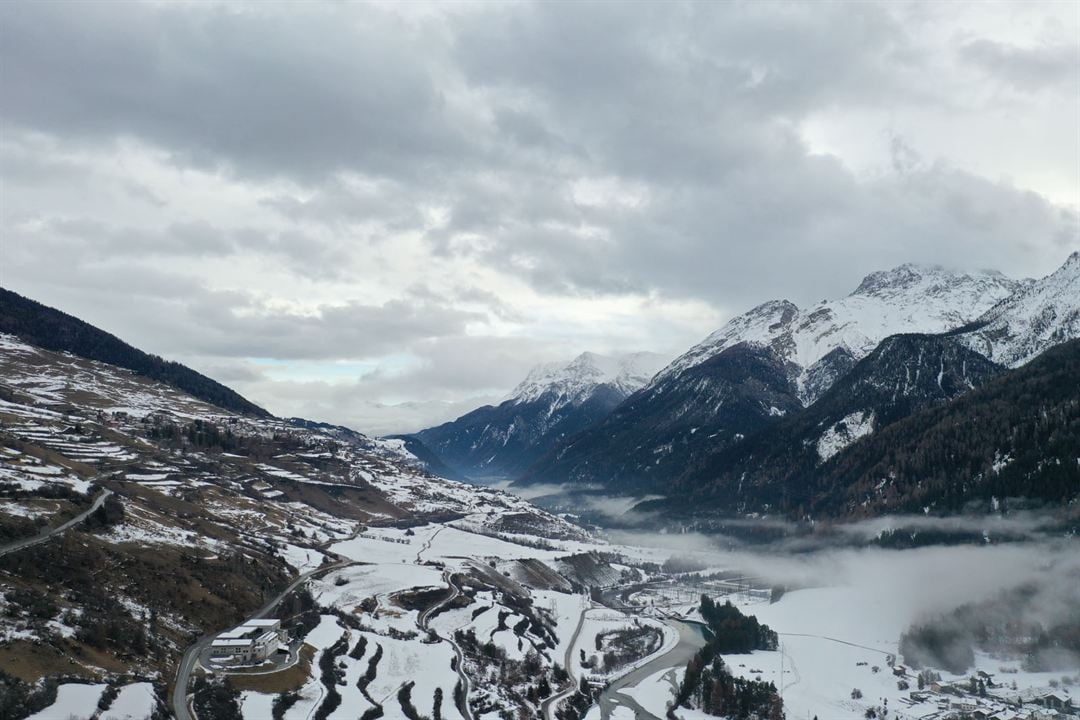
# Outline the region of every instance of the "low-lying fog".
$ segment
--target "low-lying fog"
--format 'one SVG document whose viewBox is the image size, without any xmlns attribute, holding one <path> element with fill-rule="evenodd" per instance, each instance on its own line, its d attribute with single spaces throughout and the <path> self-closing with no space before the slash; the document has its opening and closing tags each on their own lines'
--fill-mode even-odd
<svg viewBox="0 0 1080 720">
<path fill-rule="evenodd" d="M 1080 631 L 1080 510 L 1073 508 L 1024 509 L 1000 514 L 974 514 L 941 518 L 929 515 L 887 516 L 846 523 L 793 523 L 777 519 L 697 520 L 683 525 L 664 523 L 663 519 L 633 509 L 650 497 L 610 497 L 597 488 L 544 485 L 506 488 L 556 512 L 571 510 L 579 519 L 606 527 L 605 536 L 614 543 L 667 550 L 686 567 L 708 571 L 735 570 L 759 578 L 762 584 L 789 588 L 846 588 L 844 610 L 837 614 L 837 625 L 872 625 L 896 638 L 912 626 L 931 621 L 940 626 L 957 622 L 952 613 L 961 606 L 993 602 L 997 605 L 966 612 L 984 615 L 1000 626 L 1003 612 L 1015 629 L 1054 628 L 1071 635 Z M 1080 656 L 1071 655 L 1065 665 L 1080 668 Z M 709 527 L 709 532 L 688 531 L 687 527 Z"/>
<path fill-rule="evenodd" d="M 938 519 L 930 517 L 886 517 L 829 528 L 826 532 L 809 533 L 776 521 L 738 521 L 737 525 L 766 527 L 778 536 L 770 542 L 749 545 L 729 535 L 612 530 L 609 539 L 620 544 L 663 548 L 672 551 L 672 557 L 706 572 L 729 568 L 760 578 L 763 584 L 789 588 L 850 587 L 850 603 L 838 623 L 886 625 L 894 638 L 914 624 L 956 622 L 942 617 L 964 605 L 994 600 L 1001 603 L 1007 592 L 1023 587 L 1025 591 L 1008 597 L 1008 621 L 1027 627 L 1069 626 L 1074 633 L 1080 607 L 1080 540 L 1070 533 L 1054 537 L 1047 531 L 1061 520 L 1021 513 L 1014 517 L 983 517 Z M 885 533 L 902 528 L 902 532 L 936 532 L 947 538 L 966 533 L 981 539 L 977 542 L 892 549 L 871 544 Z M 1064 665 L 1080 668 L 1080 657 L 1071 656 Z M 997 535 L 1009 536 L 1010 542 L 990 542 Z"/>
</svg>

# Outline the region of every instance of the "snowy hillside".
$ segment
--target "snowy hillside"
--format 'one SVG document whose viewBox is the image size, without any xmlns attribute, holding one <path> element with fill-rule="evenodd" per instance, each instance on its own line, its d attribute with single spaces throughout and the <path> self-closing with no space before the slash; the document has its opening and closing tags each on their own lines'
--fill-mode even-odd
<svg viewBox="0 0 1080 720">
<path fill-rule="evenodd" d="M 507 492 L 444 480 L 415 470 L 400 442 L 371 440 L 341 427 L 234 414 L 126 370 L 0 336 L 0 656 L 3 718 L 243 718 L 247 720 L 378 717 L 488 718 L 552 715 L 561 704 L 588 705 L 594 698 L 577 693 L 581 676 L 617 673 L 671 649 L 658 644 L 660 620 L 642 621 L 610 608 L 602 625 L 584 623 L 590 585 L 647 582 L 668 554 L 611 545 Z M 251 619 L 281 618 L 283 633 L 265 660 L 222 658 L 210 641 L 225 631 Z M 579 659 L 578 648 L 606 647 L 602 658 Z"/>
<path fill-rule="evenodd" d="M 437 478 L 416 469 L 399 441 L 380 441 L 334 426 L 238 415 L 117 367 L 35 347 L 6 334 L 0 337 L 0 669 L 18 668 L 20 680 L 5 679 L 4 717 L 66 717 L 89 718 L 99 707 L 113 714 L 140 703 L 140 716 L 167 717 L 167 690 L 187 649 L 202 666 L 221 664 L 192 643 L 248 617 L 302 573 L 339 571 L 313 583 L 311 593 L 284 593 L 280 608 L 292 641 L 280 675 L 263 666 L 266 682 L 233 679 L 244 717 L 261 720 L 279 692 L 297 690 L 290 720 L 329 706 L 320 664 L 345 652 L 339 638 L 347 635 L 353 653 L 336 661 L 350 673 L 369 673 L 369 681 L 340 690 L 351 710 L 385 706 L 388 717 L 400 717 L 409 703 L 433 714 L 442 695 L 442 717 L 480 717 L 477 707 L 509 712 L 565 683 L 559 633 L 567 639 L 583 607 L 580 595 L 550 598 L 503 576 L 486 563 L 517 558 L 540 564 L 545 583 L 569 590 L 575 584 L 555 571 L 556 560 L 607 547 L 579 528 L 508 493 Z M 214 690 L 199 678 L 191 685 L 199 718 L 228 716 Z M 490 642 L 500 647 L 492 656 L 462 661 L 462 645 Z M 33 683 L 58 673 L 94 684 L 67 683 L 51 694 Z M 449 624 L 427 626 L 439 612 L 467 607 Z M 398 692 L 409 681 L 413 695 Z"/>
<path fill-rule="evenodd" d="M 950 271 L 940 267 L 906 264 L 893 269 L 869 274 L 851 294 L 836 300 L 826 300 L 804 310 L 785 300 L 771 301 L 735 318 L 663 369 L 650 384 L 654 385 L 705 361 L 737 343 L 744 342 L 768 346 L 782 360 L 795 365 L 794 378 L 802 401 L 808 405 L 824 392 L 835 377 L 820 371 L 822 362 L 834 362 L 835 350 L 855 360 L 865 357 L 884 337 L 904 333 L 942 333 L 968 322 L 1026 285 L 993 271 L 966 273 Z"/>
<path fill-rule="evenodd" d="M 1027 286 L 990 309 L 977 320 L 978 329 L 961 335 L 960 340 L 974 350 L 1001 364 L 1015 367 L 1025 363 L 1049 347 L 1080 336 L 1080 252 L 1074 252 L 1060 268 L 1050 275 Z"/>
</svg>

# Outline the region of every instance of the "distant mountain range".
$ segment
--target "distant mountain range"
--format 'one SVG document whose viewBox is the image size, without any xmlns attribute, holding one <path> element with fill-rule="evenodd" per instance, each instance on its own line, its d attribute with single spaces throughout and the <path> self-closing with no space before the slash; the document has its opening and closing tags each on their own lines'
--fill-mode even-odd
<svg viewBox="0 0 1080 720">
<path fill-rule="evenodd" d="M 661 492 L 693 466 L 785 417 L 810 406 L 886 338 L 898 334 L 938 334 L 972 322 L 1001 301 L 1029 288 L 1030 283 L 1014 281 L 996 272 L 961 273 L 910 264 L 868 275 L 851 294 L 837 300 L 825 300 L 804 311 L 787 300 L 770 301 L 732 320 L 671 363 L 644 388 L 604 420 L 557 448 L 521 475 L 524 482 L 605 484 L 621 492 Z"/>
<path fill-rule="evenodd" d="M 651 506 L 686 509 L 686 503 L 732 514 L 775 511 L 859 514 L 863 509 L 835 500 L 866 479 L 834 474 L 870 437 L 915 414 L 948 406 L 1052 348 L 1080 336 L 1080 254 L 1073 253 L 1059 270 L 1040 280 L 1014 280 L 994 271 L 967 273 L 911 264 L 868 275 L 850 295 L 802 309 L 785 299 L 765 303 L 735 318 L 665 367 L 621 402 L 599 402 L 577 420 L 578 432 L 561 427 L 556 437 L 523 433 L 524 445 L 474 442 L 479 435 L 500 440 L 508 428 L 520 433 L 511 402 L 481 410 L 417 435 L 450 465 L 464 472 L 516 477 L 516 483 L 600 487 L 616 494 L 669 494 L 669 500 Z M 544 376 L 534 374 L 528 382 L 530 398 L 544 395 Z M 465 469 L 472 452 L 490 464 Z M 864 508 L 881 508 L 881 503 L 867 500 Z M 827 476 L 831 484 L 826 490 L 817 486 Z"/>
<path fill-rule="evenodd" d="M 409 435 L 377 440 L 343 427 L 297 419 L 283 422 L 323 433 L 371 453 L 450 478 L 589 488 L 615 495 L 662 495 L 641 507 L 675 515 L 709 513 L 730 516 L 777 513 L 792 517 L 849 517 L 899 511 L 949 511 L 1011 497 L 1053 503 L 1080 498 L 1080 253 L 1073 253 L 1056 272 L 1040 280 L 1015 281 L 995 272 L 961 273 L 910 264 L 867 276 L 851 294 L 803 309 L 783 299 L 766 303 L 735 318 L 665 367 L 661 356 L 646 352 L 612 357 L 585 352 L 569 362 L 538 365 L 500 405 L 480 407 L 450 422 Z M 184 366 L 141 351 L 76 318 L 0 288 L 0 331 L 45 349 L 103 362 L 172 386 L 210 404 L 258 419 L 271 414 L 223 385 Z"/>
<path fill-rule="evenodd" d="M 453 421 L 419 432 L 415 436 L 451 468 L 476 480 L 514 478 L 555 446 L 603 418 L 631 394 L 645 385 L 665 360 L 662 356 L 650 353 L 638 353 L 609 357 L 586 351 L 568 363 L 548 363 L 535 367 L 505 401 L 496 406 L 481 407 Z"/>
</svg>

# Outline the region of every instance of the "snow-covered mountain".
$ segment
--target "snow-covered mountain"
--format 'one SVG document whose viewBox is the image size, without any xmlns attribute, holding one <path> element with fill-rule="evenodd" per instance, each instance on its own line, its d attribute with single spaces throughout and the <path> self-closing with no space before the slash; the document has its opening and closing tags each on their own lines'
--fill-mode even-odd
<svg viewBox="0 0 1080 720">
<path fill-rule="evenodd" d="M 1080 252 L 1074 252 L 1058 270 L 1046 277 L 1028 285 L 991 308 L 977 320 L 975 329 L 960 335 L 960 339 L 970 348 L 1001 364 L 1014 367 L 1024 364 L 1048 348 L 1080 336 Z"/>
<path fill-rule="evenodd" d="M 765 303 L 735 318 L 659 372 L 644 389 L 603 420 L 552 451 L 524 473 L 523 482 L 612 484 L 628 490 L 657 491 L 699 462 L 812 403 L 887 337 L 898 334 L 937 334 L 968 323 L 1005 298 L 1028 286 L 994 271 L 956 272 L 939 267 L 908 264 L 866 276 L 855 290 L 843 298 L 821 302 L 805 310 L 784 299 Z"/>
<path fill-rule="evenodd" d="M 1053 346 L 1019 368 L 1003 368 L 948 335 L 891 336 L 810 407 L 705 460 L 676 482 L 666 507 L 672 511 L 719 515 L 763 512 L 816 517 L 823 516 L 954 512 L 996 508 L 1000 498 L 1019 499 L 1060 507 L 1075 503 L 1080 487 L 1080 466 L 1076 461 L 1080 430 L 1077 400 L 1080 395 L 1080 339 Z"/>
<path fill-rule="evenodd" d="M 561 404 L 580 402 L 588 397 L 600 385 L 608 385 L 625 395 L 631 394 L 645 385 L 663 364 L 664 356 L 655 353 L 641 352 L 612 356 L 606 356 L 591 352 L 584 352 L 571 361 L 540 364 L 533 368 L 526 377 L 511 393 L 508 399 L 518 404 L 532 402 L 545 395 L 553 396 Z"/>
<path fill-rule="evenodd" d="M 497 406 L 483 406 L 451 422 L 421 431 L 415 435 L 452 469 L 476 478 L 512 478 L 556 444 L 600 420 L 627 397 L 645 385 L 666 358 L 660 355 L 644 352 L 613 356 L 585 352 L 568 362 L 546 363 L 533 368 L 507 399 Z"/>
<path fill-rule="evenodd" d="M 816 483 L 824 465 L 861 439 L 873 435 L 921 410 L 946 404 L 995 379 L 1005 369 L 947 335 L 908 335 L 889 336 L 833 385 L 811 406 L 793 413 L 739 442 L 701 459 L 678 480 L 687 497 L 709 495 L 711 506 L 741 512 L 785 504 L 810 508 L 809 497 L 798 490 Z"/>
<path fill-rule="evenodd" d="M 651 385 L 658 385 L 668 378 L 705 361 L 737 343 L 744 342 L 765 346 L 773 350 L 779 359 L 792 365 L 791 371 L 801 400 L 810 405 L 842 372 L 829 372 L 830 367 L 844 363 L 849 365 L 870 353 L 882 339 L 891 335 L 915 333 L 941 333 L 975 320 L 980 314 L 1027 286 L 1026 282 L 1013 280 L 996 271 L 957 272 L 934 266 L 905 264 L 891 270 L 870 273 L 850 295 L 836 300 L 825 300 L 804 310 L 785 300 L 770 301 L 735 318 L 678 358 L 658 374 Z"/>
</svg>

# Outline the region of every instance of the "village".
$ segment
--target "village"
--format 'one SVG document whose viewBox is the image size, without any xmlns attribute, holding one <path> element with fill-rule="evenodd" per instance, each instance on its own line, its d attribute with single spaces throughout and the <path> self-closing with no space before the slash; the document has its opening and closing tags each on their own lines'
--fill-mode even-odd
<svg viewBox="0 0 1080 720">
<path fill-rule="evenodd" d="M 902 708 L 871 708 L 866 711 L 866 718 L 893 718 L 919 720 L 1063 720 L 1080 717 L 1080 710 L 1069 686 L 1080 685 L 1080 678 L 1064 677 L 1060 680 L 1051 680 L 1049 685 L 1018 688 L 1017 683 L 996 680 L 993 674 L 980 670 L 965 679 L 944 682 L 939 674 L 931 670 L 914 671 L 900 664 L 894 664 L 890 669 L 897 682 L 897 689 L 907 690 L 914 684 L 907 696 L 900 700 Z M 857 689 L 852 691 L 852 699 L 861 699 L 862 693 Z M 876 666 L 870 669 L 876 673 L 882 670 Z M 1009 668 L 1002 668 L 1009 675 Z M 894 661 L 890 655 L 886 661 Z"/>
</svg>

